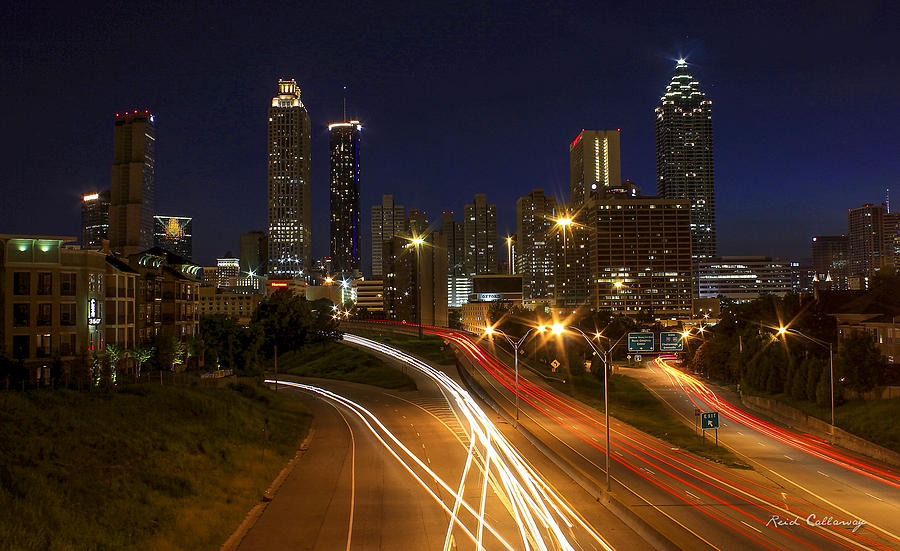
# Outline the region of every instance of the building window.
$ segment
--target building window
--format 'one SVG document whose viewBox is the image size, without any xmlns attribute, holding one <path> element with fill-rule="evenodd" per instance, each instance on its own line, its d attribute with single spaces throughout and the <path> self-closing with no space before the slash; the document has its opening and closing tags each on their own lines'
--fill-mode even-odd
<svg viewBox="0 0 900 551">
<path fill-rule="evenodd" d="M 49 303 L 42 303 L 37 305 L 37 311 L 36 324 L 39 326 L 47 326 L 52 325 L 52 305 Z"/>
<path fill-rule="evenodd" d="M 76 296 L 76 273 L 60 273 L 60 296 Z"/>
<path fill-rule="evenodd" d="M 74 326 L 76 323 L 76 305 L 73 303 L 62 303 L 60 306 L 60 326 Z"/>
<path fill-rule="evenodd" d="M 40 334 L 36 336 L 36 357 L 49 357 L 51 354 L 51 334 Z"/>
<path fill-rule="evenodd" d="M 64 334 L 60 336 L 60 355 L 65 356 L 74 356 L 76 353 L 76 334 L 72 333 L 73 334 Z"/>
<path fill-rule="evenodd" d="M 37 294 L 46 296 L 48 295 L 52 295 L 52 273 L 46 272 L 41 272 L 36 275 L 38 275 L 37 286 Z"/>
<path fill-rule="evenodd" d="M 24 359 L 29 357 L 29 336 L 25 335 L 15 335 L 13 338 L 13 357 L 16 359 Z"/>
<path fill-rule="evenodd" d="M 28 327 L 30 324 L 30 304 L 23 304 L 13 304 L 13 327 Z"/>
<path fill-rule="evenodd" d="M 16 295 L 25 296 L 30 295 L 30 272 L 15 272 L 14 277 L 13 294 Z"/>
</svg>

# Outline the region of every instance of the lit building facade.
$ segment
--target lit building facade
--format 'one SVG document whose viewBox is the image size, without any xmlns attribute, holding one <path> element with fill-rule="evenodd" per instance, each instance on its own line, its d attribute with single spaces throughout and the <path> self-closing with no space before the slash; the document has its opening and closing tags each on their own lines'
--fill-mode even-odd
<svg viewBox="0 0 900 551">
<path fill-rule="evenodd" d="M 847 235 L 838 236 L 816 236 L 812 238 L 811 254 L 814 273 L 814 282 L 817 287 L 838 290 L 848 290 L 849 255 Z"/>
<path fill-rule="evenodd" d="M 856 276 L 860 278 L 867 278 L 884 267 L 893 265 L 892 251 L 897 237 L 896 233 L 897 229 L 895 214 L 888 213 L 887 205 L 866 204 L 860 207 L 848 210 L 848 230 L 849 276 Z M 889 233 L 892 228 L 894 233 Z"/>
<path fill-rule="evenodd" d="M 591 277 L 590 248 L 593 229 L 590 225 L 589 210 L 583 207 L 574 216 L 564 206 L 558 211 L 562 219 L 570 223 L 561 225 L 554 221 L 552 232 L 553 273 L 553 306 L 562 313 L 589 307 Z"/>
<path fill-rule="evenodd" d="M 39 384 L 49 384 L 49 367 L 53 359 L 59 357 L 69 375 L 78 383 L 87 381 L 91 354 L 102 355 L 107 345 L 115 344 L 124 348 L 133 348 L 136 344 L 135 315 L 135 295 L 138 273 L 112 255 L 65 244 L 76 241 L 75 237 L 49 236 L 0 235 L 0 345 L 11 358 L 22 360 L 30 372 L 30 379 Z"/>
<path fill-rule="evenodd" d="M 278 94 L 272 100 L 268 115 L 268 272 L 270 279 L 292 279 L 301 276 L 303 271 L 309 269 L 311 261 L 310 220 L 310 120 L 306 109 L 300 99 L 300 91 L 294 79 L 278 81 Z"/>
<path fill-rule="evenodd" d="M 130 256 L 128 262 L 132 269 L 139 273 L 136 296 L 136 328 L 138 342 L 149 343 L 156 337 L 174 337 L 184 341 L 199 334 L 199 277 L 202 269 L 185 258 L 164 249 L 155 247 Z"/>
<path fill-rule="evenodd" d="M 358 120 L 329 124 L 331 181 L 330 190 L 331 224 L 331 256 L 336 272 L 343 273 L 361 274 L 360 207 L 360 155 L 359 150 L 362 125 Z"/>
<path fill-rule="evenodd" d="M 574 138 L 569 147 L 570 177 L 570 205 L 577 209 L 587 201 L 596 197 L 610 187 L 619 185 L 621 181 L 620 146 L 620 131 L 583 130 Z"/>
<path fill-rule="evenodd" d="M 260 276 L 265 273 L 265 266 L 267 254 L 267 238 L 265 233 L 261 231 L 253 231 L 240 234 L 240 272 L 253 275 Z"/>
<path fill-rule="evenodd" d="M 695 265 L 702 260 L 716 257 L 716 234 L 712 118 L 711 113 L 712 103 L 699 88 L 699 84 L 690 73 L 687 62 L 679 59 L 674 74 L 655 110 L 656 122 L 657 191 L 660 197 L 674 199 L 688 199 L 691 203 L 692 254 Z"/>
<path fill-rule="evenodd" d="M 383 312 L 383 280 L 365 280 L 361 279 L 353 282 L 356 292 L 356 305 L 358 310 L 370 313 L 379 313 Z"/>
<path fill-rule="evenodd" d="M 179 255 L 192 261 L 192 218 L 188 217 L 166 216 L 158 215 L 154 217 L 154 234 L 155 246 L 162 248 Z"/>
<path fill-rule="evenodd" d="M 86 249 L 101 250 L 104 240 L 108 240 L 109 222 L 110 190 L 104 190 L 93 193 L 82 195 L 81 224 L 81 248 Z"/>
<path fill-rule="evenodd" d="M 200 315 L 222 315 L 235 320 L 240 324 L 245 325 L 250 323 L 253 314 L 260 303 L 266 297 L 261 293 L 234 293 L 212 287 L 200 287 L 198 291 L 198 309 Z"/>
<path fill-rule="evenodd" d="M 217 258 L 216 275 L 216 287 L 232 289 L 238 286 L 238 282 L 240 275 L 240 259 L 226 255 L 226 258 Z"/>
<path fill-rule="evenodd" d="M 464 270 L 468 276 L 497 273 L 497 241 L 496 204 L 487 204 L 485 194 L 476 194 L 472 203 L 464 206 L 463 232 L 464 250 Z"/>
<path fill-rule="evenodd" d="M 716 298 L 721 296 L 740 302 L 747 302 L 768 294 L 782 296 L 799 290 L 798 263 L 763 257 L 747 256 L 749 257 L 724 257 L 707 260 L 700 263 L 698 275 L 701 298 Z"/>
<path fill-rule="evenodd" d="M 517 236 L 519 242 L 516 271 L 522 276 L 522 289 L 524 305 L 534 304 L 553 297 L 554 277 L 555 237 L 553 231 L 556 225 L 556 202 L 554 198 L 546 196 L 542 189 L 535 189 L 527 195 L 518 199 L 516 204 Z"/>
<path fill-rule="evenodd" d="M 128 256 L 153 246 L 153 224 L 155 181 L 155 117 L 147 110 L 141 111 L 135 110 L 129 113 L 117 114 L 114 126 L 114 156 L 112 169 L 109 214 L 109 231 L 110 251 Z"/>
<path fill-rule="evenodd" d="M 381 204 L 372 206 L 371 232 L 372 240 L 372 276 L 377 279 L 383 276 L 383 250 L 384 242 L 389 240 L 395 236 L 405 234 L 407 230 L 405 226 L 405 211 L 404 206 L 395 204 L 392 195 L 383 195 Z"/>
<path fill-rule="evenodd" d="M 591 304 L 594 309 L 633 316 L 639 314 L 651 314 L 656 319 L 668 319 L 690 317 L 692 313 L 692 261 L 691 256 L 690 201 L 646 196 L 633 197 L 628 194 L 607 194 L 605 198 L 592 203 L 585 222 L 591 229 L 588 246 L 591 283 Z"/>
<path fill-rule="evenodd" d="M 383 307 L 385 318 L 413 323 L 418 322 L 420 307 L 422 324 L 446 327 L 448 322 L 447 277 L 447 262 L 445 253 L 446 240 L 440 232 L 433 232 L 426 237 L 426 242 L 417 248 L 409 239 L 402 237 L 395 237 L 384 243 L 383 272 Z"/>
<path fill-rule="evenodd" d="M 443 211 L 440 231 L 447 241 L 447 254 L 448 276 L 447 280 L 448 304 L 451 308 L 459 307 L 466 302 L 472 285 L 471 278 L 466 275 L 465 264 L 464 224 L 454 220 L 454 211 Z"/>
</svg>

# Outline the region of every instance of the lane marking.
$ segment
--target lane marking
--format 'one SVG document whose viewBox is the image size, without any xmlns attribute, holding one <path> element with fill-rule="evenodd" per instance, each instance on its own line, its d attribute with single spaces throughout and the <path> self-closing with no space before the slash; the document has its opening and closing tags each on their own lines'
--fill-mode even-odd
<svg viewBox="0 0 900 551">
<path fill-rule="evenodd" d="M 741 523 L 750 528 L 756 531 L 761 534 L 762 534 L 762 531 L 755 527 L 749 524 L 744 521 L 741 521 Z"/>
<path fill-rule="evenodd" d="M 876 496 L 866 492 L 865 495 L 866 495 L 883 502 L 884 500 Z"/>
<path fill-rule="evenodd" d="M 831 477 L 827 474 L 817 470 L 816 472 L 819 474 L 820 474 L 826 477 Z"/>
</svg>

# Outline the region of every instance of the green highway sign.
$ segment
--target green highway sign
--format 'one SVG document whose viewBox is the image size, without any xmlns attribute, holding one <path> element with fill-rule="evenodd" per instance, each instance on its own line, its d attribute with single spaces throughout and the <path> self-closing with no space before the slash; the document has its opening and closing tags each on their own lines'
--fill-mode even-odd
<svg viewBox="0 0 900 551">
<path fill-rule="evenodd" d="M 653 352 L 655 348 L 655 335 L 651 332 L 642 332 L 638 333 L 628 333 L 627 344 L 629 352 Z"/>
<path fill-rule="evenodd" d="M 660 352 L 674 352 L 683 350 L 683 338 L 681 333 L 677 332 L 660 332 Z"/>
<path fill-rule="evenodd" d="M 719 428 L 719 417 L 718 412 L 703 412 L 701 415 L 701 428 L 705 430 L 708 429 L 715 429 Z"/>
</svg>

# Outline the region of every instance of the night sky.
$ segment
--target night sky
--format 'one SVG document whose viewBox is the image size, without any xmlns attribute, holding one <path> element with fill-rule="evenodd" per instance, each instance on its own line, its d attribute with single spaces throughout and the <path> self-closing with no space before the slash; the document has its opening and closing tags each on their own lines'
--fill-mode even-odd
<svg viewBox="0 0 900 551">
<path fill-rule="evenodd" d="M 673 2 L 561 4 L 482 3 L 401 4 L 261 3 L 256 7 L 152 5 L 134 2 L 97 6 L 20 3 L 2 11 L 2 119 L 0 233 L 79 235 L 81 193 L 109 187 L 114 113 L 148 107 L 157 117 L 157 213 L 194 216 L 194 260 L 207 266 L 228 249 L 238 253 L 238 233 L 266 227 L 266 113 L 279 77 L 297 79 L 312 122 L 312 183 L 314 255 L 328 255 L 328 123 L 341 119 L 343 86 L 348 86 L 348 113 L 366 125 L 361 149 L 364 227 L 367 235 L 371 205 L 390 192 L 405 206 L 424 209 L 435 222 L 443 209 L 457 212 L 479 192 L 498 205 L 498 234 L 515 231 L 515 199 L 538 187 L 554 194 L 568 193 L 568 144 L 581 129 L 621 129 L 622 173 L 651 195 L 655 178 L 654 109 L 673 71 L 675 58 L 685 55 L 713 106 L 719 254 L 760 254 L 801 259 L 809 257 L 810 235 L 846 233 L 846 209 L 867 202 L 881 203 L 889 186 L 900 204 L 900 63 L 897 51 L 900 10 L 894 2 L 793 3 L 690 2 L 678 8 Z"/>
</svg>

